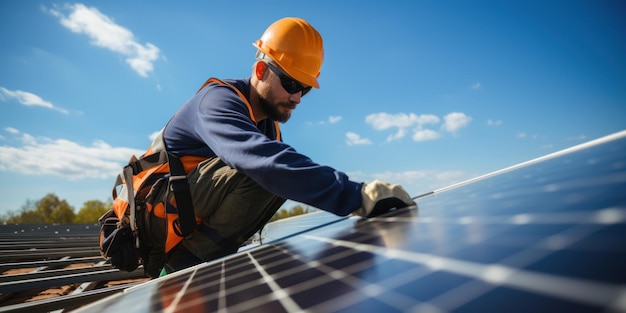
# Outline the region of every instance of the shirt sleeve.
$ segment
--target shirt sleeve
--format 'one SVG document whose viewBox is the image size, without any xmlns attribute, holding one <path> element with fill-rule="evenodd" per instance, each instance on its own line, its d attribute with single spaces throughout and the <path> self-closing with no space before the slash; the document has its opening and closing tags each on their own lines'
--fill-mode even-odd
<svg viewBox="0 0 626 313">
<path fill-rule="evenodd" d="M 351 181 L 345 173 L 316 163 L 287 144 L 269 138 L 256 127 L 249 115 L 246 105 L 229 87 L 221 85 L 212 85 L 196 96 L 199 103 L 196 114 L 197 120 L 193 122 L 195 132 L 218 157 L 231 167 L 250 177 L 270 192 L 285 198 L 305 203 L 341 216 L 345 216 L 361 206 L 361 183 Z"/>
</svg>

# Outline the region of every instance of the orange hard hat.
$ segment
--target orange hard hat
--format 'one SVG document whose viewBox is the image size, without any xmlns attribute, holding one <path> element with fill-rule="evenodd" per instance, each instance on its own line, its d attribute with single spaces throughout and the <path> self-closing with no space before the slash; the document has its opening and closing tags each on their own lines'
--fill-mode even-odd
<svg viewBox="0 0 626 313">
<path fill-rule="evenodd" d="M 287 17 L 279 20 L 270 25 L 265 31 L 259 40 L 253 43 L 256 48 L 277 63 L 289 76 L 303 84 L 319 88 L 318 79 L 323 61 L 324 55 L 322 38 L 318 31 L 303 19 L 291 17 Z"/>
</svg>

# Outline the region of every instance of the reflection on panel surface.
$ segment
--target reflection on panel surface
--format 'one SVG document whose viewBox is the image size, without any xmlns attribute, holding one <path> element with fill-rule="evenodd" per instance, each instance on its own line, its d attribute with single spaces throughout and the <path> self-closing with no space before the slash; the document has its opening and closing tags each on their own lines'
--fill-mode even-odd
<svg viewBox="0 0 626 313">
<path fill-rule="evenodd" d="M 626 137 L 621 133 L 604 142 L 442 191 L 418 199 L 418 208 L 401 209 L 372 219 L 336 218 L 329 224 L 244 250 L 237 254 L 147 283 L 82 309 L 91 312 L 215 312 L 413 312 L 626 312 L 626 145 Z"/>
</svg>

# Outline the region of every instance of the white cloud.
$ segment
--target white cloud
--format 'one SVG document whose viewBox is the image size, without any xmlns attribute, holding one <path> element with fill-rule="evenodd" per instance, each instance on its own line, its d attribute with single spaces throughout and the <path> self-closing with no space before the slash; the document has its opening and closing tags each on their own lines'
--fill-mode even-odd
<svg viewBox="0 0 626 313">
<path fill-rule="evenodd" d="M 328 122 L 332 124 L 339 122 L 342 118 L 341 116 L 331 116 L 328 118 Z"/>
<path fill-rule="evenodd" d="M 481 85 L 481 83 L 479 82 L 474 83 L 471 87 L 471 88 L 475 90 L 480 89 Z"/>
<path fill-rule="evenodd" d="M 467 178 L 463 179 L 466 174 L 462 171 L 441 171 L 443 172 L 439 172 L 435 173 L 435 176 L 438 181 L 449 182 L 450 182 L 450 184 L 458 182 L 462 179 L 464 180 L 469 178 Z"/>
<path fill-rule="evenodd" d="M 542 136 L 537 134 L 533 134 L 533 135 L 522 132 L 519 132 L 516 136 L 517 138 L 522 139 L 528 139 L 526 138 L 533 140 L 541 139 L 542 137 Z"/>
<path fill-rule="evenodd" d="M 386 138 L 388 142 L 403 138 L 407 134 L 407 129 L 413 127 L 418 130 L 422 129 L 423 125 L 432 124 L 436 124 L 440 121 L 439 117 L 430 114 L 418 115 L 413 113 L 407 114 L 403 113 L 393 114 L 386 113 L 377 113 L 371 114 L 366 117 L 366 123 L 371 125 L 376 130 L 383 130 L 391 128 L 397 128 L 396 133 Z"/>
<path fill-rule="evenodd" d="M 426 129 L 416 130 L 412 137 L 413 141 L 419 142 L 437 139 L 441 137 L 441 136 L 438 132 L 428 129 Z"/>
<path fill-rule="evenodd" d="M 406 130 L 403 128 L 399 128 L 397 132 L 396 133 L 391 135 L 387 137 L 387 142 L 391 142 L 392 141 L 397 140 L 404 137 L 406 133 Z"/>
<path fill-rule="evenodd" d="M 51 102 L 43 100 L 42 98 L 37 95 L 32 93 L 19 90 L 10 90 L 0 86 L 0 100 L 4 101 L 15 100 L 21 104 L 27 106 L 36 106 L 55 110 L 62 113 L 67 114 L 68 112 L 67 110 L 60 108 L 54 106 Z"/>
<path fill-rule="evenodd" d="M 150 134 L 148 138 L 149 138 L 151 142 L 154 141 L 155 138 L 160 134 L 163 129 L 162 129 L 158 131 L 156 131 Z"/>
<path fill-rule="evenodd" d="M 394 184 L 400 184 L 412 196 L 417 196 L 435 190 L 468 180 L 477 176 L 461 171 L 449 170 L 445 171 L 429 170 L 418 171 L 414 170 L 396 172 L 388 171 L 375 173 L 355 172 L 348 172 L 349 177 L 355 181 L 370 182 L 376 179 Z"/>
<path fill-rule="evenodd" d="M 12 127 L 6 127 L 5 130 L 6 131 L 12 134 L 19 134 L 19 130 Z"/>
<path fill-rule="evenodd" d="M 395 114 L 381 113 L 376 113 L 366 116 L 366 123 L 370 124 L 375 130 L 382 130 L 390 128 L 405 128 L 413 126 L 420 126 L 426 124 L 435 124 L 439 122 L 439 117 L 430 114 L 422 115 L 417 115 L 413 113 L 408 114 L 402 113 Z"/>
<path fill-rule="evenodd" d="M 420 171 L 408 170 L 410 171 L 397 172 L 393 172 L 389 171 L 378 173 L 371 174 L 371 180 L 377 179 L 383 181 L 391 183 L 409 183 L 409 182 L 428 177 L 429 173 L 426 171 Z"/>
<path fill-rule="evenodd" d="M 471 122 L 472 118 L 463 113 L 459 112 L 448 113 L 444 118 L 444 123 L 441 128 L 451 133 L 456 133 L 457 130 L 466 126 Z"/>
<path fill-rule="evenodd" d="M 320 120 L 316 122 L 307 121 L 305 124 L 311 126 L 315 125 L 319 125 L 334 124 L 339 122 L 342 118 L 341 116 L 329 116 L 327 120 Z"/>
<path fill-rule="evenodd" d="M 68 11 L 66 15 L 55 8 L 48 11 L 56 17 L 57 17 L 62 25 L 75 33 L 84 34 L 90 38 L 92 44 L 112 51 L 120 54 L 126 57 L 126 61 L 136 73 L 143 77 L 147 77 L 149 73 L 153 71 L 154 67 L 153 62 L 159 58 L 160 54 L 159 48 L 149 42 L 144 45 L 138 43 L 131 31 L 117 24 L 110 18 L 102 13 L 97 9 L 93 7 L 87 7 L 82 4 L 78 3 L 73 5 L 65 5 L 63 10 Z"/>
<path fill-rule="evenodd" d="M 398 140 L 410 133 L 413 140 L 418 142 L 437 139 L 442 137 L 441 132 L 426 128 L 425 125 L 430 125 L 439 124 L 441 119 L 437 115 L 427 114 L 417 115 L 413 113 L 405 114 L 406 113 L 391 114 L 382 112 L 371 114 L 366 117 L 366 123 L 370 125 L 376 130 L 396 129 L 396 132 L 387 137 L 387 142 Z M 460 129 L 467 126 L 471 122 L 472 118 L 461 112 L 448 113 L 444 118 L 444 123 L 440 128 L 454 134 Z"/>
<path fill-rule="evenodd" d="M 347 134 L 346 132 L 346 141 L 347 145 L 351 146 L 354 145 L 368 145 L 372 143 L 369 139 L 365 138 L 361 138 L 358 134 L 352 132 L 348 132 Z"/>
<path fill-rule="evenodd" d="M 576 136 L 574 137 L 570 137 L 566 138 L 566 140 L 571 141 L 582 141 L 587 140 L 587 136 L 583 134 L 583 135 Z"/>
<path fill-rule="evenodd" d="M 488 119 L 487 124 L 490 126 L 499 126 L 504 123 L 500 120 L 497 120 L 493 121 L 495 120 Z"/>
<path fill-rule="evenodd" d="M 22 142 L 20 147 L 6 146 L 0 146 L 0 171 L 12 171 L 29 175 L 54 175 L 73 180 L 88 178 L 108 178 L 117 175 L 125 163 L 130 159 L 131 155 L 140 155 L 145 151 L 123 147 L 112 147 L 103 141 L 98 140 L 93 142 L 91 146 L 83 146 L 77 143 L 64 139 L 54 139 L 43 137 L 34 137 L 28 134 L 22 134 L 20 138 Z"/>
</svg>

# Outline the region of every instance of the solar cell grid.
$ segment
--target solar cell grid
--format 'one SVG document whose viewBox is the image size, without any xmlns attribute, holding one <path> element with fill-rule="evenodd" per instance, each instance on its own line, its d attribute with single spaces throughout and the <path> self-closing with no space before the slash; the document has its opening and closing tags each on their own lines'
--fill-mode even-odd
<svg viewBox="0 0 626 313">
<path fill-rule="evenodd" d="M 520 312 L 626 312 L 626 223 L 626 131 L 605 144 L 596 143 L 581 150 L 575 149 L 471 182 L 440 190 L 418 199 L 419 208 L 400 209 L 368 220 L 336 218 L 329 224 L 243 251 L 237 254 L 147 283 L 121 295 L 92 306 L 89 310 L 114 312 L 119 306 L 113 302 L 129 303 L 134 299 L 151 299 L 149 303 L 136 303 L 131 312 L 207 312 L 478 312 L 493 311 Z"/>
</svg>

